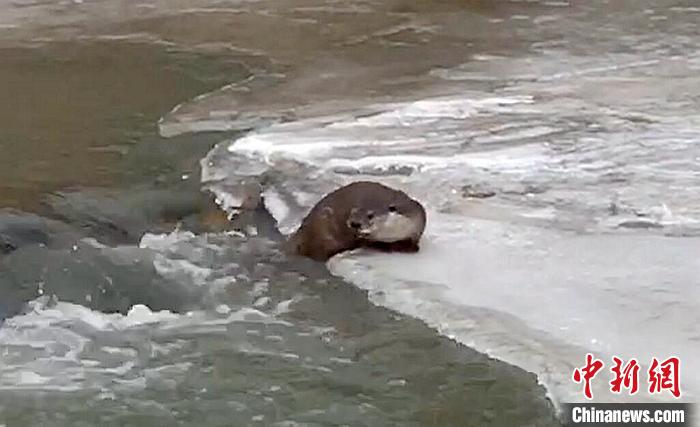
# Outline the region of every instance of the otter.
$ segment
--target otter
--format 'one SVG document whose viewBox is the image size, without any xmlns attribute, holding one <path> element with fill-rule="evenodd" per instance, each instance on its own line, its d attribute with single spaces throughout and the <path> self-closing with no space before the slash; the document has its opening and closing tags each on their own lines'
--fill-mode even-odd
<svg viewBox="0 0 700 427">
<path fill-rule="evenodd" d="M 362 247 L 366 247 L 389 252 L 415 252 L 419 250 L 419 241 L 426 225 L 426 212 L 422 205 L 402 191 L 372 181 L 357 181 L 333 191 L 320 200 L 306 216 L 297 230 L 286 242 L 286 250 L 290 253 L 308 257 L 318 261 L 325 261 L 338 253 Z"/>
</svg>

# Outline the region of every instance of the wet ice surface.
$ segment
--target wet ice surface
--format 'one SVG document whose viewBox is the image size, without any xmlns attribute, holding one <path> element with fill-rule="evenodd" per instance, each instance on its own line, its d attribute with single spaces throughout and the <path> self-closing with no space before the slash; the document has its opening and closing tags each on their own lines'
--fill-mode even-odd
<svg viewBox="0 0 700 427">
<path fill-rule="evenodd" d="M 434 69 L 432 73 L 454 84 L 453 95 L 423 98 L 408 102 L 367 104 L 350 113 L 320 116 L 261 128 L 238 140 L 221 144 L 205 159 L 203 176 L 216 190 L 223 182 L 265 176 L 267 203 L 284 233 L 292 231 L 310 206 L 333 187 L 358 179 L 374 179 L 402 188 L 426 204 L 429 220 L 422 251 L 416 255 L 384 255 L 360 253 L 331 260 L 331 271 L 370 291 L 371 300 L 417 317 L 462 342 L 536 373 L 557 402 L 582 400 L 581 387 L 570 380 L 573 369 L 583 363 L 586 352 L 593 352 L 610 365 L 612 356 L 639 359 L 644 366 L 654 357 L 680 356 L 683 364 L 682 385 L 685 398 L 692 401 L 700 389 L 697 361 L 700 355 L 698 324 L 700 261 L 693 255 L 700 244 L 700 159 L 697 98 L 690 94 L 697 85 L 698 53 L 691 43 L 699 36 L 677 16 L 675 29 L 650 26 L 648 35 L 625 30 L 623 22 L 661 13 L 649 8 L 627 16 L 617 15 L 584 47 L 570 40 L 540 45 L 524 56 L 477 56 L 459 67 Z M 607 394 L 607 378 L 597 383 L 598 400 L 618 399 Z M 572 24 L 575 35 L 594 23 L 583 20 Z M 600 52 L 620 39 L 630 42 L 615 51 Z M 493 84 L 489 91 L 471 89 L 484 80 Z M 473 194 L 494 195 L 484 199 Z"/>
<path fill-rule="evenodd" d="M 582 400 L 580 388 L 570 381 L 573 369 L 582 365 L 586 351 L 592 352 L 610 366 L 613 355 L 628 360 L 636 357 L 643 365 L 643 382 L 652 357 L 680 357 L 683 362 L 683 389 L 687 400 L 691 400 L 698 385 L 696 362 L 698 351 L 697 309 L 698 291 L 691 279 L 700 266 L 696 261 L 682 262 L 698 243 L 697 239 L 670 239 L 661 237 L 617 236 L 597 236 L 554 233 L 490 221 L 435 216 L 422 251 L 407 266 L 388 256 L 364 255 L 333 260 L 331 270 L 372 291 L 374 301 L 423 318 L 443 333 L 487 353 L 536 373 L 559 402 Z M 601 401 L 617 400 L 607 394 L 608 382 L 594 382 L 596 398 Z"/>
</svg>

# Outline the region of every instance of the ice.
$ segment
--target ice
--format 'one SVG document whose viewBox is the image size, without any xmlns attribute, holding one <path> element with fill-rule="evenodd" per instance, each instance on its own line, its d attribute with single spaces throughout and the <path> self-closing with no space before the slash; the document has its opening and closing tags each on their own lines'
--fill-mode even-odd
<svg viewBox="0 0 700 427">
<path fill-rule="evenodd" d="M 558 401 L 576 401 L 582 398 L 579 387 L 570 380 L 574 368 L 583 365 L 586 352 L 591 351 L 610 367 L 612 355 L 627 359 L 634 357 L 645 365 L 653 358 L 680 357 L 684 364 L 683 393 L 691 401 L 700 388 L 699 365 L 700 341 L 698 305 L 700 294 L 696 272 L 700 270 L 700 260 L 678 263 L 700 244 L 700 239 L 681 239 L 665 237 L 563 235 L 539 229 L 508 225 L 499 222 L 446 216 L 432 212 L 421 252 L 401 257 L 364 252 L 333 258 L 329 264 L 332 271 L 367 289 L 375 302 L 423 319 L 446 335 L 536 373 Z M 600 400 L 610 399 L 604 384 L 597 392 Z"/>
<path fill-rule="evenodd" d="M 532 98 L 519 96 L 471 99 L 448 97 L 419 101 L 405 105 L 374 107 L 389 110 L 366 117 L 329 116 L 320 119 L 274 125 L 259 131 L 254 131 L 230 144 L 227 148 L 229 152 L 246 157 L 254 163 L 256 158 L 268 164 L 274 164 L 281 157 L 306 163 L 328 160 L 329 156 L 336 158 L 346 152 L 354 158 L 363 157 L 364 149 L 394 147 L 401 149 L 429 146 L 452 146 L 460 144 L 459 135 L 445 134 L 437 135 L 429 141 L 425 138 L 425 131 L 432 128 L 433 134 L 442 127 L 471 136 L 470 132 L 455 127 L 454 121 L 458 122 L 473 114 L 490 114 L 506 113 L 517 114 L 531 111 Z M 396 128 L 402 128 L 402 132 L 396 132 Z M 203 176 L 206 180 L 209 169 Z"/>
<path fill-rule="evenodd" d="M 581 385 L 572 381 L 573 368 L 582 366 L 589 351 L 611 366 L 613 356 L 640 360 L 643 385 L 650 358 L 680 357 L 683 364 L 682 380 L 683 398 L 691 401 L 700 391 L 700 335 L 696 326 L 700 320 L 700 261 L 692 255 L 700 245 L 696 227 L 700 214 L 695 177 L 697 150 L 692 142 L 698 136 L 684 110 L 662 117 L 643 103 L 631 104 L 608 95 L 609 105 L 568 96 L 574 89 L 585 93 L 589 78 L 615 92 L 617 79 L 606 82 L 596 75 L 614 72 L 647 72 L 660 64 L 656 61 L 632 61 L 563 73 L 555 63 L 550 70 L 560 86 L 528 84 L 491 96 L 473 93 L 367 107 L 354 114 L 319 117 L 262 128 L 213 149 L 202 177 L 237 180 L 234 166 L 249 161 L 265 176 L 276 172 L 279 177 L 267 184 L 268 206 L 285 234 L 293 230 L 308 209 L 332 188 L 359 179 L 374 179 L 407 191 L 427 206 L 428 226 L 418 254 L 382 254 L 361 250 L 330 259 L 331 271 L 368 290 L 374 302 L 421 319 L 453 339 L 536 373 L 556 403 L 582 400 Z M 594 386 L 596 401 L 666 399 L 643 392 L 634 397 L 610 395 L 607 377 Z M 485 188 L 492 196 L 482 201 L 463 196 L 464 188 Z M 657 227 L 634 229 L 621 226 L 625 221 L 648 221 Z M 643 127 L 636 122 L 646 116 Z"/>
</svg>

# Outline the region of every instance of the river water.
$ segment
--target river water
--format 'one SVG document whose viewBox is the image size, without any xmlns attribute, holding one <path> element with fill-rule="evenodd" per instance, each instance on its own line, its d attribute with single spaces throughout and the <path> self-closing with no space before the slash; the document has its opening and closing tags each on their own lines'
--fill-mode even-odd
<svg viewBox="0 0 700 427">
<path fill-rule="evenodd" d="M 15 58 L 3 81 L 22 107 L 4 105 L 10 125 L 0 139 L 11 155 L 3 156 L 5 210 L 2 220 L 5 249 L 0 280 L 5 321 L 0 330 L 0 417 L 8 425 L 149 425 L 154 422 L 217 425 L 557 425 L 554 406 L 584 399 L 571 374 L 589 351 L 609 364 L 612 356 L 639 359 L 645 373 L 651 358 L 680 357 L 683 399 L 692 401 L 700 388 L 698 318 L 700 261 L 693 256 L 700 245 L 700 152 L 698 142 L 698 8 L 679 1 L 593 2 L 530 1 L 526 2 L 146 1 L 86 0 L 82 2 L 4 2 L 0 22 L 3 49 Z M 290 233 L 317 199 L 340 184 L 370 178 L 404 189 L 426 205 L 429 223 L 419 254 L 357 252 L 334 257 L 326 266 L 290 260 L 278 251 L 279 232 Z M 200 181 L 228 210 L 236 210 L 259 185 L 268 211 L 244 212 L 234 231 L 203 231 L 198 220 L 173 229 L 173 220 L 195 212 Z M 609 395 L 606 376 L 594 381 L 594 395 L 600 402 L 629 398 Z M 643 391 L 635 399 L 666 399 Z"/>
</svg>

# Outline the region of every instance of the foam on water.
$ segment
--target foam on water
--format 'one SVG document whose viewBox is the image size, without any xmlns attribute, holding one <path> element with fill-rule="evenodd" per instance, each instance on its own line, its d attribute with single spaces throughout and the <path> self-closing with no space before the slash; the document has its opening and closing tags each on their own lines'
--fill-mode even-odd
<svg viewBox="0 0 700 427">
<path fill-rule="evenodd" d="M 683 105 L 674 115 L 655 115 L 646 104 L 630 105 L 620 100 L 606 104 L 568 95 L 587 86 L 586 75 L 642 69 L 659 66 L 653 61 L 558 75 L 559 87 L 529 83 L 494 94 L 472 94 L 426 99 L 404 104 L 375 105 L 354 115 L 325 117 L 271 126 L 215 148 L 203 162 L 205 178 L 226 171 L 224 181 L 253 175 L 235 172 L 242 163 L 279 178 L 268 182 L 269 206 L 283 233 L 291 232 L 314 202 L 331 189 L 357 179 L 375 179 L 406 190 L 425 204 L 429 220 L 421 252 L 415 255 L 347 254 L 328 263 L 332 271 L 369 290 L 373 301 L 418 317 L 455 339 L 536 373 L 558 402 L 582 400 L 581 386 L 570 379 L 574 368 L 583 364 L 586 352 L 593 352 L 610 366 L 612 356 L 638 359 L 644 366 L 654 357 L 680 356 L 683 366 L 683 397 L 691 400 L 700 391 L 698 318 L 700 261 L 690 255 L 700 243 L 697 236 L 700 207 L 697 179 L 698 161 L 696 120 Z M 627 397 L 608 395 L 607 379 L 598 383 L 595 396 L 602 401 Z M 495 196 L 481 201 L 470 197 L 467 188 L 486 188 Z M 595 75 L 597 86 L 614 88 L 617 79 L 604 80 Z M 665 398 L 641 393 L 636 399 Z M 649 223 L 635 230 L 636 221 Z M 639 76 L 634 86 L 646 85 Z"/>
<path fill-rule="evenodd" d="M 172 338 L 184 333 L 193 334 L 223 333 L 231 323 L 282 325 L 290 325 L 254 308 L 229 309 L 215 314 L 202 311 L 175 314 L 168 311 L 154 312 L 144 305 L 134 305 L 126 315 L 101 313 L 76 304 L 59 302 L 48 305 L 46 298 L 30 302 L 30 312 L 8 319 L 0 329 L 0 362 L 0 390 L 65 391 L 76 391 L 88 389 L 113 390 L 135 387 L 141 389 L 154 380 L 157 372 L 171 382 L 174 375 L 168 375 L 170 364 L 150 366 L 143 360 L 154 359 L 178 349 L 180 340 Z M 263 351 L 251 348 L 247 350 L 242 346 L 241 351 Z M 266 354 L 275 355 L 274 351 L 266 350 Z"/>
<path fill-rule="evenodd" d="M 229 263 L 218 262 L 213 258 L 227 247 L 223 242 L 243 242 L 243 237 L 236 235 L 218 236 L 218 241 L 186 232 L 175 231 L 169 234 L 145 234 L 138 247 L 130 251 L 154 251 L 153 264 L 159 274 L 172 282 L 195 288 L 204 288 L 205 300 L 199 309 L 182 313 L 174 313 L 168 310 L 154 311 L 144 304 L 133 304 L 125 314 L 100 312 L 76 303 L 60 301 L 53 296 L 45 295 L 29 302 L 23 313 L 5 320 L 0 329 L 0 390 L 73 391 L 92 389 L 112 392 L 143 388 L 155 381 L 173 381 L 172 364 L 160 358 L 173 351 L 181 351 L 181 334 L 199 334 L 224 333 L 231 324 L 239 324 L 246 328 L 256 324 L 288 327 L 289 323 L 248 304 L 222 304 L 210 311 L 206 301 L 226 301 L 216 297 L 230 285 L 238 285 L 245 294 L 243 269 Z M 129 248 L 123 246 L 120 250 L 129 265 Z M 256 296 L 263 297 L 267 292 L 258 290 Z M 263 350 L 272 355 L 276 353 L 272 350 Z M 145 280 L 142 286 L 150 286 Z"/>
<path fill-rule="evenodd" d="M 74 391 L 86 388 L 100 388 L 110 383 L 114 378 L 126 375 L 138 360 L 136 352 L 125 343 L 124 347 L 106 346 L 97 351 L 90 348 L 96 335 L 133 331 L 145 325 L 166 324 L 181 317 L 168 311 L 154 312 L 144 305 L 134 305 L 126 315 L 101 313 L 76 304 L 52 301 L 49 297 L 42 297 L 29 303 L 28 312 L 6 320 L 0 330 L 0 342 L 2 366 L 0 370 L 0 389 L 5 390 L 21 389 Z M 111 355 L 101 360 L 92 358 L 101 352 Z"/>
</svg>

